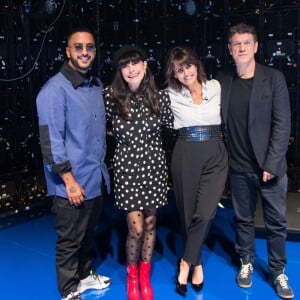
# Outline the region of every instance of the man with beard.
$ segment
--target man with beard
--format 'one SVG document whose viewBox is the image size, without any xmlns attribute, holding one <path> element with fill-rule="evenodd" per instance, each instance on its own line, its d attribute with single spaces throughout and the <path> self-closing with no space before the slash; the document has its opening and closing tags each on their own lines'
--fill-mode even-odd
<svg viewBox="0 0 300 300">
<path fill-rule="evenodd" d="M 93 234 L 98 223 L 103 201 L 102 186 L 105 182 L 109 193 L 109 176 L 104 160 L 106 152 L 106 142 L 105 111 L 102 96 L 102 85 L 99 79 L 88 72 L 96 56 L 95 40 L 92 32 L 86 27 L 77 27 L 68 35 L 66 51 L 67 59 L 57 74 L 50 78 L 38 94 L 37 101 L 37 107 L 39 122 L 40 143 L 44 162 L 44 168 L 47 185 L 47 194 L 53 197 L 52 211 L 56 214 L 55 229 L 57 234 L 56 249 L 56 264 L 58 287 L 63 299 L 81 299 L 79 295 L 88 289 L 105 289 L 111 284 L 108 277 L 97 274 L 92 268 L 92 254 Z"/>
</svg>

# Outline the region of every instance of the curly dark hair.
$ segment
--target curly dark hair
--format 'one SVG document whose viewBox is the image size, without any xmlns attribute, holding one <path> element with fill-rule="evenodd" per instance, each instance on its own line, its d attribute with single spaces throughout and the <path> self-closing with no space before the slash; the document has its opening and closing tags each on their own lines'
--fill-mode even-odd
<svg viewBox="0 0 300 300">
<path fill-rule="evenodd" d="M 175 78 L 174 73 L 174 64 L 175 62 L 182 66 L 192 64 L 196 66 L 197 70 L 197 78 L 200 83 L 208 81 L 203 64 L 198 57 L 195 51 L 187 47 L 183 46 L 174 46 L 169 52 L 166 69 L 166 82 L 170 87 L 179 92 L 181 90 L 182 84 L 179 80 Z"/>
<path fill-rule="evenodd" d="M 131 51 L 122 55 L 116 63 L 115 68 L 115 73 L 111 84 L 112 88 L 113 97 L 115 102 L 116 113 L 120 115 L 124 120 L 129 120 L 130 106 L 130 100 L 137 95 L 142 96 L 145 100 L 145 104 L 150 110 L 150 114 L 155 114 L 153 115 L 159 116 L 160 112 L 160 108 L 158 100 L 158 91 L 152 75 L 148 65 L 144 77 L 141 83 L 138 91 L 134 93 L 130 90 L 127 83 L 123 78 L 120 70 L 130 62 L 135 63 L 145 60 L 138 51 Z"/>
</svg>

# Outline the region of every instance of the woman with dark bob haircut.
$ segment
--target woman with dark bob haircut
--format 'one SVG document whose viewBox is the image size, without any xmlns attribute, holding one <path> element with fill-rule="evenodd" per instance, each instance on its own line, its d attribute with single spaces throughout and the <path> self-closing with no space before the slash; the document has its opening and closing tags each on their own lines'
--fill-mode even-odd
<svg viewBox="0 0 300 300">
<path fill-rule="evenodd" d="M 167 203 L 168 181 L 166 159 L 162 144 L 161 131 L 162 126 L 173 127 L 173 117 L 170 107 L 170 99 L 168 93 L 157 89 L 147 64 L 146 55 L 143 50 L 136 46 L 125 45 L 115 53 L 115 73 L 111 85 L 104 91 L 108 124 L 111 124 L 111 128 L 116 141 L 116 148 L 114 156 L 114 181 L 115 203 L 116 207 L 127 212 L 128 233 L 126 243 L 127 273 L 127 296 L 129 300 L 140 300 L 140 296 L 145 300 L 153 300 L 153 290 L 150 283 L 150 274 L 152 257 L 156 236 L 156 210 Z"/>
<path fill-rule="evenodd" d="M 187 291 L 187 285 L 190 271 L 192 270 L 191 284 L 194 290 L 198 292 L 203 286 L 204 278 L 202 264 L 201 249 L 204 243 L 225 185 L 228 168 L 227 153 L 222 139 L 220 109 L 220 97 L 221 91 L 219 82 L 215 80 L 207 80 L 203 65 L 193 50 L 182 46 L 176 46 L 170 50 L 167 63 L 166 78 L 168 85 L 167 90 L 171 99 L 171 107 L 174 117 L 174 129 L 179 131 L 172 155 L 171 172 L 176 202 L 184 244 L 183 255 L 178 265 L 178 272 L 176 280 L 176 291 L 185 297 Z"/>
</svg>

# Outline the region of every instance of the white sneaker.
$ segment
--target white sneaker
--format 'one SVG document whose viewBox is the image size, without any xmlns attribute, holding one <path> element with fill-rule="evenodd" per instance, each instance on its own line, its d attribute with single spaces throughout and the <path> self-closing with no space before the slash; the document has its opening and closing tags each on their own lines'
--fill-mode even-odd
<svg viewBox="0 0 300 300">
<path fill-rule="evenodd" d="M 72 292 L 67 295 L 67 296 L 62 298 L 62 300 L 79 300 L 81 299 L 78 291 L 74 292 Z"/>
<path fill-rule="evenodd" d="M 80 281 L 78 285 L 77 290 L 78 293 L 82 293 L 86 290 L 91 289 L 97 289 L 99 290 L 107 288 L 111 283 L 111 281 L 108 277 L 101 275 L 98 274 L 93 271 L 91 271 L 89 276 L 88 276 Z"/>
</svg>

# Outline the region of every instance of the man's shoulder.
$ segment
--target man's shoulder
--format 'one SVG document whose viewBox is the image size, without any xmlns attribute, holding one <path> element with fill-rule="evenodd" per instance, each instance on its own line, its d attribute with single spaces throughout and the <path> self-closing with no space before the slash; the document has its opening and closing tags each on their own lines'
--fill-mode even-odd
<svg viewBox="0 0 300 300">
<path fill-rule="evenodd" d="M 217 72 L 215 77 L 214 78 L 219 81 L 227 77 L 229 77 L 233 76 L 234 71 L 233 67 L 227 67 L 223 69 L 222 69 Z"/>
<path fill-rule="evenodd" d="M 48 79 L 42 86 L 38 94 L 38 98 L 43 97 L 46 95 L 44 94 L 48 95 L 49 93 L 54 94 L 54 93 L 57 94 L 63 92 L 63 90 L 65 90 L 70 83 L 64 76 L 61 72 L 58 72 Z"/>
<path fill-rule="evenodd" d="M 215 79 L 219 82 L 221 86 L 226 85 L 227 85 L 229 81 L 233 78 L 233 75 L 234 73 L 232 68 L 226 68 L 217 72 L 216 76 L 214 76 L 214 80 Z"/>
<path fill-rule="evenodd" d="M 61 85 L 65 83 L 67 81 L 64 75 L 59 71 L 60 72 L 58 72 L 52 76 L 45 82 L 44 86 L 55 85 Z"/>
<path fill-rule="evenodd" d="M 271 67 L 261 64 L 257 63 L 256 65 L 255 76 L 256 77 L 258 81 L 266 81 L 272 83 L 274 82 L 281 83 L 285 81 L 285 77 L 283 73 L 281 71 Z"/>
<path fill-rule="evenodd" d="M 262 72 L 266 74 L 267 76 L 270 75 L 278 75 L 283 73 L 279 70 L 266 65 L 264 65 L 260 63 L 256 63 L 256 68 L 258 72 Z"/>
</svg>

